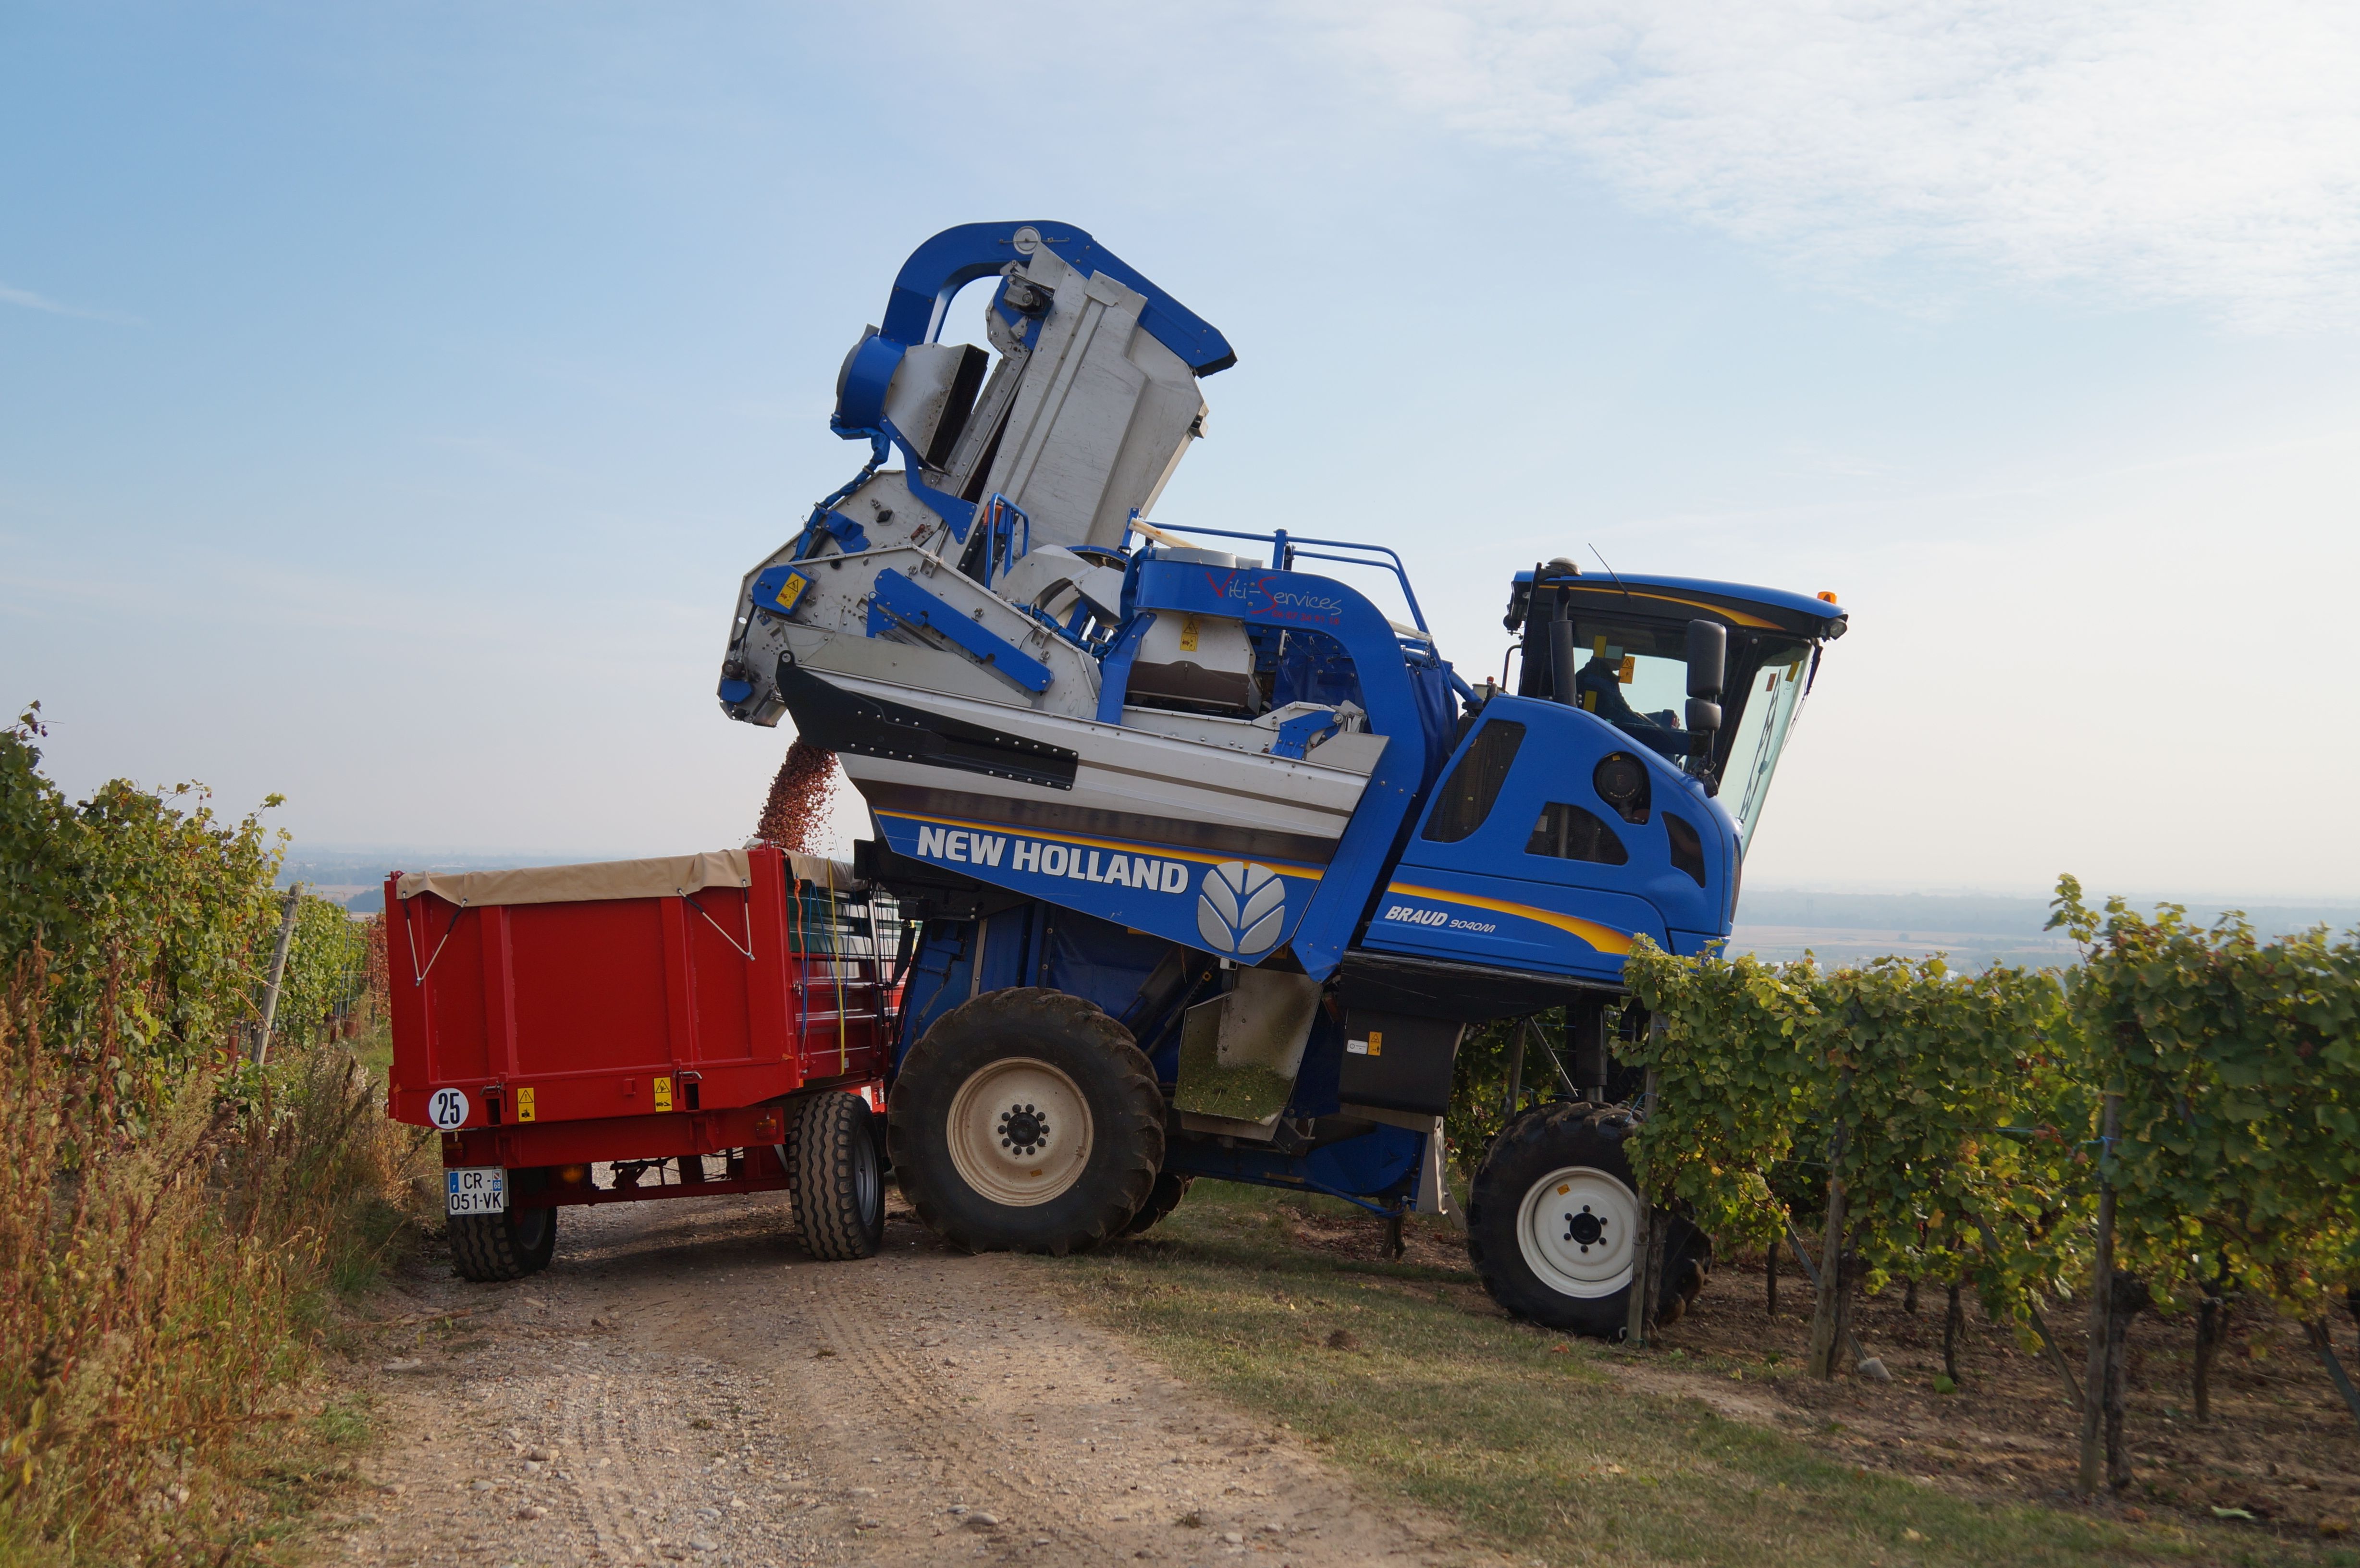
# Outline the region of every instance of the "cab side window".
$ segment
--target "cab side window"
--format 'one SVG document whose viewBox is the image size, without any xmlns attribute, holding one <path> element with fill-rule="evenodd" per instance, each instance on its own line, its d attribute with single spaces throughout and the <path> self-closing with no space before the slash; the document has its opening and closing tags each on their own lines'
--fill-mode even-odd
<svg viewBox="0 0 2360 1568">
<path fill-rule="evenodd" d="M 1498 719 L 1480 725 L 1462 758 L 1442 784 L 1421 837 L 1428 841 L 1456 843 L 1471 836 L 1490 815 L 1525 734 L 1524 724 Z"/>
<path fill-rule="evenodd" d="M 1700 834 L 1694 826 L 1677 815 L 1665 812 L 1663 818 L 1666 832 L 1672 863 L 1676 868 L 1688 874 L 1700 887 L 1706 886 L 1708 878 Z"/>
<path fill-rule="evenodd" d="M 1525 848 L 1527 854 L 1614 866 L 1628 864 L 1628 853 L 1619 837 L 1602 819 L 1579 806 L 1552 801 L 1544 808 Z"/>
</svg>

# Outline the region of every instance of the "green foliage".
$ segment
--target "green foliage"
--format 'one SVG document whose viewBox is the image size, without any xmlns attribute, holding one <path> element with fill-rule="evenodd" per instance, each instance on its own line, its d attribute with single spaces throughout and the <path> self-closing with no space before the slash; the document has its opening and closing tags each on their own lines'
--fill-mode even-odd
<svg viewBox="0 0 2360 1568">
<path fill-rule="evenodd" d="M 2360 943 L 2320 931 L 2263 944 L 2239 917 L 2200 931 L 2173 905 L 2141 918 L 2117 898 L 2094 914 L 2070 877 L 2060 882 L 2057 920 L 2089 947 L 2085 963 L 2062 976 L 2001 966 L 1959 975 L 1939 960 L 1883 959 L 1853 968 L 1674 957 L 1641 942 L 1625 973 L 1654 1029 L 1624 1054 L 1655 1070 L 1657 1094 L 1633 1146 L 1642 1182 L 1661 1201 L 1683 1203 L 1724 1240 L 1772 1245 L 1792 1217 L 1799 1169 L 1811 1169 L 1846 1196 L 1848 1241 L 1874 1289 L 1892 1276 L 1972 1280 L 1994 1312 L 2022 1316 L 2027 1290 L 2060 1292 L 2081 1277 L 2101 1169 L 2095 1135 L 2103 1092 L 2123 1094 L 2122 1134 L 2103 1169 L 2116 1191 L 2120 1262 L 2162 1296 L 2227 1269 L 2292 1315 L 2315 1319 L 2328 1296 L 2360 1281 Z"/>
<path fill-rule="evenodd" d="M 1941 960 L 1885 959 L 1815 977 L 1828 1123 L 1848 1131 L 1837 1172 L 1846 1192 L 1851 1244 L 1866 1267 L 1871 1289 L 1891 1275 L 1972 1279 L 1994 1306 L 2017 1309 L 2027 1287 L 2052 1290 L 2079 1269 L 2078 1230 L 2057 1221 L 2088 1198 L 2078 1134 L 2088 1123 L 2090 1097 L 2074 1078 L 2078 1062 L 2058 983 L 2050 975 L 1997 966 L 1970 976 L 1950 974 Z"/>
<path fill-rule="evenodd" d="M 370 949 L 367 927 L 354 920 L 340 904 L 307 894 L 300 898 L 291 949 L 283 976 L 274 1030 L 284 1040 L 302 1039 L 352 1005 L 367 988 Z"/>
<path fill-rule="evenodd" d="M 270 887 L 282 852 L 252 812 L 234 822 L 217 818 L 202 788 L 185 784 L 157 792 L 114 779 L 80 803 L 70 803 L 38 770 L 40 726 L 37 703 L 0 734 L 0 966 L 10 968 L 38 948 L 46 957 L 48 1047 L 100 1071 L 95 1090 L 132 1107 L 158 1098 L 207 1051 L 223 1044 L 254 1008 L 258 946 L 266 962 L 279 907 Z"/>
<path fill-rule="evenodd" d="M 2079 1264 L 2070 1232 L 2057 1222 L 2076 1202 L 2075 1140 L 2059 1129 L 2086 1119 L 2088 1096 L 2077 1087 L 2058 982 L 2043 974 L 1997 967 L 1974 975 L 1953 975 L 1940 960 L 1881 959 L 1864 967 L 1821 971 L 1813 964 L 1676 958 L 1643 942 L 1625 970 L 1634 994 L 1656 1021 L 1654 1032 L 1629 1053 L 1657 1072 L 1657 1095 L 1633 1144 L 1642 1178 L 1661 1196 L 1689 1204 L 1706 1228 L 1725 1238 L 1772 1247 L 1790 1223 L 1795 1166 L 1808 1160 L 1846 1193 L 1849 1242 L 1874 1289 L 1891 1275 L 1972 1279 L 1995 1311 L 2016 1312 L 2026 1286 L 2052 1288 Z"/>
<path fill-rule="evenodd" d="M 2318 1317 L 2324 1298 L 2360 1279 L 2360 942 L 2332 939 L 2323 928 L 2265 945 L 2235 913 L 2206 930 L 2191 924 L 2180 906 L 2163 905 L 2148 919 L 2113 898 L 2101 915 L 2085 907 L 2078 881 L 2061 879 L 2055 920 L 2089 948 L 2069 992 L 2096 1083 L 2122 1093 L 2121 1133 L 2109 1160 L 2122 1263 L 2160 1292 L 2212 1274 L 2221 1265 L 2291 1316 Z"/>
<path fill-rule="evenodd" d="M 330 1290 L 359 1288 L 404 1234 L 399 1197 L 430 1144 L 377 1115 L 381 1087 L 342 1050 L 283 1050 L 259 1069 L 240 1060 L 239 1033 L 254 1016 L 285 900 L 273 887 L 280 855 L 255 816 L 219 821 L 196 788 L 148 792 L 115 780 L 76 804 L 39 773 L 38 706 L 0 734 L 0 1160 L 11 1175 L 0 1187 L 0 1563 L 229 1560 L 236 1544 L 235 1508 L 220 1506 L 246 1456 L 277 1429 L 259 1421 L 280 1387 L 305 1369 Z M 368 983 L 371 942 L 333 904 L 306 898 L 281 995 L 282 1046 L 300 1041 Z"/>
<path fill-rule="evenodd" d="M 1491 1143 L 1504 1126 L 1509 1058 L 1520 1021 L 1510 1019 L 1472 1027 L 1467 1031 L 1454 1062 L 1452 1095 L 1446 1116 L 1446 1141 L 1461 1176 L 1470 1179 Z M 1546 1064 L 1538 1059 L 1525 1062 L 1523 1074 L 1527 1084 L 1538 1077 L 1541 1089 L 1549 1087 Z"/>
<path fill-rule="evenodd" d="M 1826 1095 L 1814 1088 L 1824 1075 L 1811 1058 L 1815 1006 L 1809 964 L 1772 965 L 1752 958 L 1692 960 L 1672 956 L 1642 939 L 1626 965 L 1626 980 L 1654 1022 L 1654 1032 L 1623 1051 L 1626 1057 L 1655 1070 L 1658 1087 L 1647 1117 L 1630 1147 L 1643 1181 L 1657 1197 L 1691 1204 L 1699 1224 L 1724 1241 L 1774 1246 L 1786 1223 L 1786 1211 L 1772 1191 L 1773 1168 L 1792 1156 L 1797 1133 L 1820 1123 Z"/>
</svg>

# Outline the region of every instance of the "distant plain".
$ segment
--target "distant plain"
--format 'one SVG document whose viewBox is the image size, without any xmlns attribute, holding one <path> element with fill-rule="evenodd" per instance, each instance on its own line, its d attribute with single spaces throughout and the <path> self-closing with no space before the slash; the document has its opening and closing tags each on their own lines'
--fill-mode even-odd
<svg viewBox="0 0 2360 1568">
<path fill-rule="evenodd" d="M 1979 969 L 1994 963 L 2028 966 L 2060 966 L 2075 962 L 2079 951 L 2063 933 L 2046 930 L 2050 906 L 2044 897 L 1964 893 L 1843 892 L 1765 887 L 1744 890 L 1728 951 L 1779 963 L 1810 954 L 1825 966 L 1856 964 L 1882 955 L 1943 956 L 1954 968 Z M 551 865 L 612 856 L 536 854 L 504 855 L 413 848 L 296 847 L 282 866 L 281 884 L 303 881 L 318 895 L 342 902 L 355 914 L 375 912 L 382 907 L 382 878 L 393 870 L 466 871 L 508 866 Z M 2264 937 L 2288 934 L 2322 924 L 2337 931 L 2360 929 L 2360 901 L 2304 903 L 2214 897 L 2180 899 L 2197 921 L 2209 924 L 2229 910 L 2240 910 Z M 2151 910 L 2165 896 L 2134 892 L 2133 907 Z"/>
</svg>

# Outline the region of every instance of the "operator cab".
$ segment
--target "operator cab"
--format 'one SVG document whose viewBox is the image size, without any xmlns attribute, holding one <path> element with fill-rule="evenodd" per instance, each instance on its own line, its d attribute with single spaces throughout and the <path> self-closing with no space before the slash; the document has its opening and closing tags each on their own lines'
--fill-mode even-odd
<svg viewBox="0 0 2360 1568">
<path fill-rule="evenodd" d="M 1831 592 L 1814 596 L 1687 578 L 1585 573 L 1563 558 L 1515 575 L 1504 625 L 1523 636 L 1523 662 L 1514 690 L 1518 695 L 1568 702 L 1599 717 L 1719 793 L 1740 828 L 1742 848 L 1750 844 L 1778 758 L 1814 676 L 1824 644 L 1842 636 L 1848 622 Z M 1719 701 L 1721 724 L 1704 747 L 1686 722 L 1685 698 L 1689 694 L 1689 626 L 1699 619 L 1725 627 L 1726 655 Z M 1573 668 L 1570 697 L 1559 698 L 1553 647 L 1569 644 Z"/>
</svg>

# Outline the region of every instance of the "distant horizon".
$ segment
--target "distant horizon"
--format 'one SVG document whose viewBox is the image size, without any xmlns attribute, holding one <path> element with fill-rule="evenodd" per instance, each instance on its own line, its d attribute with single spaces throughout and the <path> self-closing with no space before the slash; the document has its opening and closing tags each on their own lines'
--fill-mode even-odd
<svg viewBox="0 0 2360 1568">
<path fill-rule="evenodd" d="M 339 862 L 382 863 L 386 870 L 448 867 L 462 862 L 484 866 L 548 866 L 659 857 L 740 845 L 746 839 L 725 844 L 678 844 L 631 854 L 483 849 L 451 845 L 344 844 L 291 844 L 286 867 Z M 1775 898 L 1916 898 L 1929 900 L 2019 900 L 2046 907 L 2055 895 L 2054 886 L 2040 887 L 1947 884 L 1929 886 L 1864 881 L 1775 881 L 1747 885 L 1740 893 L 1739 923 L 1746 923 L 1747 901 Z M 2360 894 L 2344 897 L 2246 889 L 2242 891 L 2122 889 L 2094 886 L 2084 880 L 2084 898 L 2097 904 L 2119 895 L 2143 909 L 2166 902 L 2203 909 L 2309 909 L 2360 915 Z M 291 877 L 282 868 L 280 886 L 294 880 L 322 881 L 320 877 Z M 848 844 L 838 844 L 834 852 L 848 854 Z"/>
</svg>

